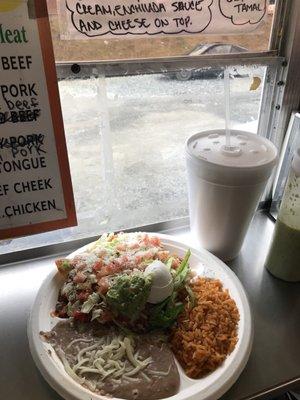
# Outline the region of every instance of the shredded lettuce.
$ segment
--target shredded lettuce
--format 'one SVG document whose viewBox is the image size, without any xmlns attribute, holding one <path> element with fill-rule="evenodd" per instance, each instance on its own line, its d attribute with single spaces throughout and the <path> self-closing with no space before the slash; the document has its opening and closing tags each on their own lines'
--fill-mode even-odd
<svg viewBox="0 0 300 400">
<path fill-rule="evenodd" d="M 66 296 L 68 297 L 70 293 L 74 290 L 74 286 L 72 282 L 69 282 L 64 284 L 61 290 L 61 294 Z"/>
<path fill-rule="evenodd" d="M 154 306 L 151 312 L 149 320 L 150 328 L 153 329 L 165 329 L 171 327 L 176 321 L 179 315 L 184 309 L 184 305 L 180 302 L 175 302 L 175 295 L 171 296 L 163 302 L 158 305 Z"/>
<path fill-rule="evenodd" d="M 185 256 L 177 270 L 176 269 L 176 274 L 174 278 L 174 290 L 178 289 L 183 283 L 185 280 L 189 271 L 189 266 L 188 261 L 191 255 L 191 251 L 189 250 L 188 250 Z"/>
<path fill-rule="evenodd" d="M 104 311 L 100 308 L 101 309 L 94 309 L 92 312 L 92 316 L 91 321 L 92 321 L 100 317 L 103 312 Z"/>
<path fill-rule="evenodd" d="M 74 311 L 79 310 L 80 308 L 80 301 L 76 301 L 73 303 L 69 301 L 67 307 L 67 313 L 69 316 L 73 316 Z"/>
<path fill-rule="evenodd" d="M 189 298 L 189 302 L 190 308 L 194 308 L 196 299 L 195 300 L 195 295 L 194 293 L 188 284 L 187 285 L 186 283 L 185 288 L 188 294 Z"/>
<path fill-rule="evenodd" d="M 82 313 L 88 314 L 99 301 L 100 299 L 100 297 L 98 293 L 92 293 L 88 298 L 83 304 L 81 310 Z"/>
<path fill-rule="evenodd" d="M 171 257 L 167 260 L 166 265 L 171 271 L 172 264 L 174 260 L 174 257 Z"/>
</svg>

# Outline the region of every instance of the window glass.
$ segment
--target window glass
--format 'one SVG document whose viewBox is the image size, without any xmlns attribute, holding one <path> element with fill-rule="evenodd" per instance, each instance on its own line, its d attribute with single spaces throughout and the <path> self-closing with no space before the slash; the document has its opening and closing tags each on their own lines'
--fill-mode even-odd
<svg viewBox="0 0 300 400">
<path fill-rule="evenodd" d="M 184 153 L 184 143 L 188 136 L 202 130 L 224 128 L 224 71 L 220 66 L 215 68 L 183 71 L 175 73 L 112 77 L 114 78 L 92 77 L 85 79 L 68 79 L 60 81 L 59 85 L 79 226 L 4 242 L 0 249 L 2 253 L 97 235 L 103 232 L 135 227 L 187 216 L 188 207 Z M 263 82 L 266 71 L 274 71 L 266 84 L 274 86 L 275 68 L 254 65 L 245 67 L 241 66 L 230 67 L 231 105 L 232 128 L 257 132 Z"/>
</svg>

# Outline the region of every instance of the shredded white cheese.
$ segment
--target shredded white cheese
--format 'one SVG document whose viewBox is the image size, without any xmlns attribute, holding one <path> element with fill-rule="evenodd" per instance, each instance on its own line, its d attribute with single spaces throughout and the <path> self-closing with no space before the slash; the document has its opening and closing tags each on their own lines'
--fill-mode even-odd
<svg viewBox="0 0 300 400">
<path fill-rule="evenodd" d="M 85 383 L 92 391 L 98 387 L 97 384 L 109 377 L 115 382 L 120 382 L 121 377 L 130 382 L 136 382 L 139 372 L 146 381 L 151 381 L 148 375 L 143 371 L 152 361 L 151 357 L 144 359 L 134 350 L 134 343 L 132 338 L 120 335 L 108 336 L 97 339 L 75 339 L 67 346 L 66 350 L 79 343 L 89 343 L 89 345 L 79 350 L 75 356 L 76 362 L 72 367 L 69 363 L 65 354 L 60 347 L 58 354 L 62 361 L 66 371 L 71 377 L 80 383 Z M 98 375 L 97 381 L 89 380 L 89 384 L 83 375 L 88 373 Z M 90 343 L 95 340 L 97 341 L 91 345 Z"/>
</svg>

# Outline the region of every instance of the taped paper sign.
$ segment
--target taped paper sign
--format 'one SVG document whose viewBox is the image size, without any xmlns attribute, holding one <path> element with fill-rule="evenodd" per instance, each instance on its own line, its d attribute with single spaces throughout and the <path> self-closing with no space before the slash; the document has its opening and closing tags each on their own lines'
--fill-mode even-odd
<svg viewBox="0 0 300 400">
<path fill-rule="evenodd" d="M 0 5 L 0 199 L 0 239 L 26 235 L 76 225 L 76 216 L 61 113 L 49 23 L 47 13 L 46 0 L 1 0 Z"/>
<path fill-rule="evenodd" d="M 148 1 L 144 0 L 57 0 L 60 12 L 60 19 L 63 39 L 80 39 L 106 37 L 130 37 L 161 35 L 200 34 L 198 33 L 225 34 L 246 33 L 255 30 L 265 17 L 267 6 L 267 0 L 189 0 L 185 1 L 163 0 Z"/>
</svg>

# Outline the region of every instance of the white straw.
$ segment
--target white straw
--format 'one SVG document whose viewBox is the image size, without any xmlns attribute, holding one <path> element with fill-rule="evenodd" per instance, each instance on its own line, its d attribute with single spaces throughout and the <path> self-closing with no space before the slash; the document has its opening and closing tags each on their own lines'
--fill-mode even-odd
<svg viewBox="0 0 300 400">
<path fill-rule="evenodd" d="M 226 147 L 229 148 L 230 146 L 230 81 L 229 72 L 228 68 L 225 68 L 224 73 L 224 86 L 225 106 L 225 120 L 226 140 Z"/>
</svg>

